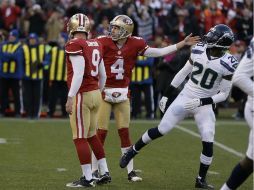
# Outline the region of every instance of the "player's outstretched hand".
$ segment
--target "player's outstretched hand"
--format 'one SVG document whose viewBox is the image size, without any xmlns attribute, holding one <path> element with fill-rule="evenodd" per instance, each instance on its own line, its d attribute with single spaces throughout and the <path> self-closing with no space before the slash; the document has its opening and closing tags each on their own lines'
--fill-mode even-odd
<svg viewBox="0 0 254 190">
<path fill-rule="evenodd" d="M 184 40 L 185 44 L 186 45 L 190 46 L 195 44 L 199 42 L 200 41 L 200 37 L 198 36 L 193 36 L 192 38 L 192 33 L 190 34 L 187 36 L 186 36 Z"/>
</svg>

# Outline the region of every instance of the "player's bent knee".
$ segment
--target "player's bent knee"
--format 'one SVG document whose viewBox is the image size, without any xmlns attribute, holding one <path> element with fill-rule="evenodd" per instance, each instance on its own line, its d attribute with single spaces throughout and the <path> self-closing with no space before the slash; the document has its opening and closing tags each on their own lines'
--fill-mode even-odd
<svg viewBox="0 0 254 190">
<path fill-rule="evenodd" d="M 158 127 L 158 131 L 163 135 L 167 134 L 174 126 L 169 123 L 171 122 L 165 121 L 161 121 L 161 122 Z"/>
<path fill-rule="evenodd" d="M 204 131 L 201 135 L 202 141 L 209 142 L 213 142 L 214 140 L 215 131 L 213 130 L 208 130 Z"/>
</svg>

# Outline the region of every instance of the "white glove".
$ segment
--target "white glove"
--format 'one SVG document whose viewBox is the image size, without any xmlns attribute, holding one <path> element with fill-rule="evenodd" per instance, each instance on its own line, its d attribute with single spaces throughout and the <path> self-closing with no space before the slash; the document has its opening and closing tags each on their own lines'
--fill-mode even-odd
<svg viewBox="0 0 254 190">
<path fill-rule="evenodd" d="M 159 103 L 159 107 L 162 112 L 164 113 L 165 111 L 166 104 L 168 100 L 168 98 L 164 96 L 163 96 L 160 101 Z"/>
<path fill-rule="evenodd" d="M 201 106 L 201 102 L 200 99 L 194 99 L 190 100 L 190 101 L 185 103 L 184 108 L 186 110 L 192 110 L 200 106 Z"/>
</svg>

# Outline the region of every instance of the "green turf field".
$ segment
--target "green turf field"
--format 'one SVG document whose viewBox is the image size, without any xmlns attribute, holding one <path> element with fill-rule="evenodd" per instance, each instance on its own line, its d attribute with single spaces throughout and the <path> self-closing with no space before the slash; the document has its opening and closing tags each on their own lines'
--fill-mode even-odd
<svg viewBox="0 0 254 190">
<path fill-rule="evenodd" d="M 0 190 L 61 190 L 66 189 L 65 184 L 74 180 L 80 176 L 81 172 L 72 140 L 71 132 L 68 120 L 45 120 L 33 121 L 21 119 L 4 119 L 0 118 Z M 112 183 L 94 188 L 95 189 L 130 190 L 166 190 L 189 190 L 194 189 L 194 181 L 198 171 L 201 146 L 200 138 L 195 135 L 197 131 L 193 120 L 187 120 L 179 124 L 180 126 L 164 137 L 153 142 L 140 152 L 142 153 L 136 156 L 135 163 L 136 169 L 142 170 L 143 182 L 137 183 L 129 183 L 127 180 L 127 174 L 126 170 L 119 167 L 120 152 L 118 136 L 113 121 L 110 126 L 110 131 L 105 146 L 108 163 L 112 178 Z M 214 159 L 208 177 L 208 181 L 218 189 L 228 177 L 233 167 L 241 158 L 245 153 L 247 146 L 249 129 L 244 121 L 218 120 L 216 128 L 216 145 L 214 149 Z M 132 141 L 136 141 L 141 134 L 147 129 L 155 126 L 159 122 L 155 121 L 132 121 L 131 126 Z M 253 190 L 253 175 L 241 187 L 242 190 Z"/>
</svg>

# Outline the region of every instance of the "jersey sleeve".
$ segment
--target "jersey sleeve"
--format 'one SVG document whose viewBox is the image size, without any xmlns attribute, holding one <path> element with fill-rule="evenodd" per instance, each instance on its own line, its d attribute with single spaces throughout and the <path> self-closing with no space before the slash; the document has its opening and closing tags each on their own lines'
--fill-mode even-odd
<svg viewBox="0 0 254 190">
<path fill-rule="evenodd" d="M 134 38 L 136 42 L 134 43 L 137 44 L 137 48 L 138 54 L 139 55 L 143 56 L 146 49 L 149 48 L 149 47 L 143 38 L 139 37 L 134 37 Z"/>
<path fill-rule="evenodd" d="M 83 51 L 83 48 L 80 42 L 81 41 L 76 40 L 72 40 L 68 42 L 65 46 L 65 50 L 66 54 L 77 55 L 82 55 Z"/>
<path fill-rule="evenodd" d="M 223 76 L 226 76 L 233 75 L 238 65 L 238 61 L 233 55 L 229 54 L 228 53 L 225 57 L 224 55 L 224 58 L 220 60 L 220 63 L 223 67 L 222 66 L 223 70 Z"/>
</svg>

